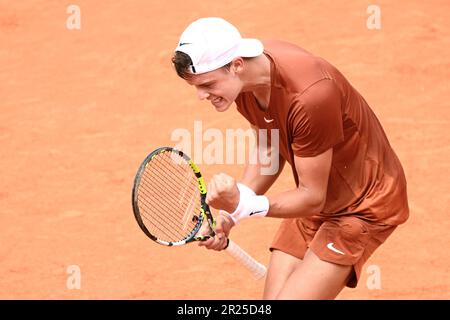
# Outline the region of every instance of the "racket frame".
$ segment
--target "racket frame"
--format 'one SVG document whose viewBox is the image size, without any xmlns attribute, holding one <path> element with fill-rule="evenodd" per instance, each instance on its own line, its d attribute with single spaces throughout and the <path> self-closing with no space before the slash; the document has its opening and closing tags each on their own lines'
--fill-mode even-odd
<svg viewBox="0 0 450 320">
<path fill-rule="evenodd" d="M 215 221 L 212 215 L 209 207 L 206 201 L 206 185 L 199 169 L 192 159 L 183 152 L 171 147 L 160 147 L 149 154 L 140 165 L 135 177 L 132 192 L 132 205 L 135 218 L 142 231 L 151 239 L 162 245 L 169 246 L 177 246 L 186 244 L 195 241 L 203 241 L 214 236 Z M 175 242 L 162 240 L 153 235 L 147 228 L 143 222 L 138 204 L 138 191 L 143 172 L 144 172 L 148 164 L 158 155 L 163 152 L 171 152 L 177 154 L 184 159 L 193 171 L 197 180 L 198 187 L 200 194 L 200 200 L 201 202 L 200 211 L 197 217 L 198 219 L 195 226 L 188 236 L 181 240 Z M 210 231 L 209 235 L 196 236 L 201 227 L 205 219 L 209 225 Z"/>
</svg>

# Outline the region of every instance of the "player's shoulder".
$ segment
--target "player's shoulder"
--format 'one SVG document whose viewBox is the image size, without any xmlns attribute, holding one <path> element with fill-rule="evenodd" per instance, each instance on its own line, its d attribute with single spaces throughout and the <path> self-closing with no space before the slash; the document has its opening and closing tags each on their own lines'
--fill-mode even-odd
<svg viewBox="0 0 450 320">
<path fill-rule="evenodd" d="M 269 56 L 275 66 L 274 70 L 275 84 L 286 89 L 293 94 L 302 92 L 315 83 L 323 79 L 331 79 L 330 66 L 325 60 L 311 53 L 298 45 L 279 40 L 263 40 L 265 54 Z"/>
<path fill-rule="evenodd" d="M 318 58 L 313 55 L 313 54 L 300 46 L 296 44 L 281 40 L 270 39 L 268 40 L 262 40 L 264 48 L 265 53 L 272 57 L 276 62 L 283 62 L 284 60 L 295 59 L 303 59 L 312 61 Z"/>
</svg>

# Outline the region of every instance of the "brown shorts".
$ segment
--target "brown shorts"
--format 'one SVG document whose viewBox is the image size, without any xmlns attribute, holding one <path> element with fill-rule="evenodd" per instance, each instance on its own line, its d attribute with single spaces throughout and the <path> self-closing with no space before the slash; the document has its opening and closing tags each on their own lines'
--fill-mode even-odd
<svg viewBox="0 0 450 320">
<path fill-rule="evenodd" d="M 347 287 L 355 288 L 360 278 L 362 267 L 378 246 L 382 244 L 394 230 L 396 226 L 387 225 L 366 221 L 354 216 L 338 216 L 340 217 L 321 218 L 313 217 L 294 219 L 287 219 L 283 221 L 274 239 L 270 248 L 271 251 L 275 249 L 280 250 L 302 260 L 308 247 L 322 260 L 341 265 L 353 265 L 353 271 L 346 285 Z"/>
</svg>

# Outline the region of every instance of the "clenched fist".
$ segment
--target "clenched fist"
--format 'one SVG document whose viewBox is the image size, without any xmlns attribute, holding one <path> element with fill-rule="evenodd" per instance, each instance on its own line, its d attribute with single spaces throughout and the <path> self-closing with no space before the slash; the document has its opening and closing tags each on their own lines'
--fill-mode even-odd
<svg viewBox="0 0 450 320">
<path fill-rule="evenodd" d="M 216 209 L 223 210 L 231 213 L 235 211 L 239 203 L 240 197 L 240 193 L 237 187 L 235 179 L 223 173 L 221 173 L 213 176 L 208 185 L 208 192 L 206 198 L 206 203 L 210 206 Z"/>
</svg>

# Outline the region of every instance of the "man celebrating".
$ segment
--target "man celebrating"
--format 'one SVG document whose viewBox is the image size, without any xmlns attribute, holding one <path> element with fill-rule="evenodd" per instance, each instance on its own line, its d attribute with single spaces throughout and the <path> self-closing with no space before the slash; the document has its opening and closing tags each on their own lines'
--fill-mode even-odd
<svg viewBox="0 0 450 320">
<path fill-rule="evenodd" d="M 264 299 L 334 299 L 345 286 L 355 287 L 364 264 L 378 246 L 382 244 L 398 225 L 406 221 L 409 213 L 404 172 L 377 118 L 364 99 L 336 68 L 327 62 L 295 45 L 281 41 L 260 41 L 256 39 L 244 39 L 233 25 L 220 18 L 203 18 L 191 23 L 182 34 L 172 61 L 179 76 L 197 89 L 199 99 L 208 99 L 219 113 L 225 111 L 235 102 L 238 110 L 250 123 L 254 129 L 279 130 L 279 153 L 270 155 L 279 157 L 279 171 L 272 175 L 261 175 L 261 164 L 247 164 L 240 184 L 226 174 L 218 174 L 210 180 L 207 202 L 210 206 L 231 213 L 217 218 L 217 236 L 199 244 L 209 249 L 223 250 L 231 228 L 243 219 L 255 217 L 284 218 L 271 246 L 271 257 L 264 292 Z M 269 197 L 263 196 L 279 175 L 286 160 L 291 166 L 297 188 Z M 258 142 L 255 148 L 262 148 L 263 144 Z"/>
</svg>

